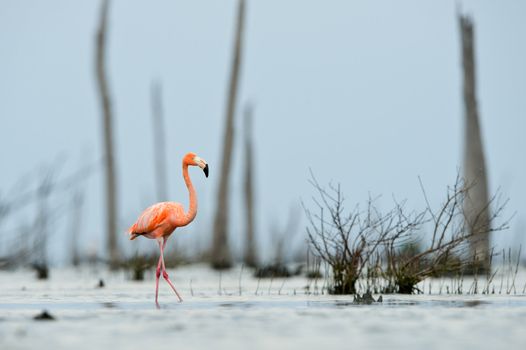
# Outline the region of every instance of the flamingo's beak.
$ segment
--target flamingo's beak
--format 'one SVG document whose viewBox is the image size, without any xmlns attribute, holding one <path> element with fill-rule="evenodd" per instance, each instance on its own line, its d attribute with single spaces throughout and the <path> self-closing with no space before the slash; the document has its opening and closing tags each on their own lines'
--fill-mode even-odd
<svg viewBox="0 0 526 350">
<path fill-rule="evenodd" d="M 203 159 L 199 157 L 196 156 L 194 159 L 194 160 L 199 167 L 203 170 L 206 177 L 208 177 L 209 172 L 209 168 L 207 162 Z"/>
</svg>

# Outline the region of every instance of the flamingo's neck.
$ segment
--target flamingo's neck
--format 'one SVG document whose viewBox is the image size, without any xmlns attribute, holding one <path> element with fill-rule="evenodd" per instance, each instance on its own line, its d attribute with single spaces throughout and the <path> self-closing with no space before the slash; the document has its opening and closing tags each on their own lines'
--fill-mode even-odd
<svg viewBox="0 0 526 350">
<path fill-rule="evenodd" d="M 189 206 L 188 211 L 185 215 L 183 223 L 183 226 L 188 224 L 193 221 L 196 215 L 197 211 L 197 196 L 194 188 L 188 173 L 188 165 L 183 163 L 183 176 L 184 180 L 189 192 Z"/>
</svg>

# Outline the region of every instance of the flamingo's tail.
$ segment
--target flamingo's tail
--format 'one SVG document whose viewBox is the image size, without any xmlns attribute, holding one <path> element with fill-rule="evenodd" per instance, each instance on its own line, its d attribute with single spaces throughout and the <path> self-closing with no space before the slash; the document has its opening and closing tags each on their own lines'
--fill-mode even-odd
<svg viewBox="0 0 526 350">
<path fill-rule="evenodd" d="M 134 233 L 136 224 L 135 226 L 135 224 L 129 228 L 126 232 L 130 237 L 128 238 L 131 240 L 133 240 L 139 236 L 141 235 L 136 233 Z"/>
<path fill-rule="evenodd" d="M 128 239 L 133 240 L 136 238 L 140 236 L 140 235 L 133 233 L 134 234 L 130 234 L 130 238 Z"/>
</svg>

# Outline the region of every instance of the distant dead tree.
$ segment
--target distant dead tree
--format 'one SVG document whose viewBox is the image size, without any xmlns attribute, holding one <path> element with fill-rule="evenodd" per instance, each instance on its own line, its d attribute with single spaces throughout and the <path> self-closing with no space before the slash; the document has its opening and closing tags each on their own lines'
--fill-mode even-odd
<svg viewBox="0 0 526 350">
<path fill-rule="evenodd" d="M 71 227 L 69 232 L 70 236 L 70 244 L 71 264 L 74 266 L 78 266 L 80 263 L 80 257 L 78 248 L 78 244 L 81 231 L 82 227 L 82 218 L 84 199 L 84 195 L 82 191 L 78 190 L 74 192 L 71 200 L 72 208 L 71 223 Z"/>
<path fill-rule="evenodd" d="M 158 81 L 153 81 L 151 88 L 152 120 L 153 124 L 154 150 L 155 167 L 156 171 L 157 200 L 160 202 L 167 200 L 167 191 L 168 193 L 166 170 L 166 146 L 164 130 L 164 118 L 162 102 L 162 84 Z"/>
<path fill-rule="evenodd" d="M 300 214 L 299 207 L 293 205 L 290 207 L 288 216 L 284 225 L 278 224 L 277 220 L 272 220 L 270 227 L 270 248 L 272 251 L 272 256 L 269 262 L 259 265 L 255 270 L 254 277 L 259 278 L 286 278 L 301 274 L 301 266 L 294 270 L 292 270 L 287 266 L 298 253 L 298 245 L 294 242 L 300 220 Z"/>
<path fill-rule="evenodd" d="M 36 223 L 35 227 L 37 234 L 34 241 L 33 258 L 32 266 L 37 272 L 38 279 L 48 279 L 48 269 L 49 271 L 47 253 L 49 233 L 49 221 L 50 217 L 49 206 L 49 198 L 53 189 L 53 172 L 50 168 L 43 172 L 43 176 L 37 190 L 38 202 L 38 209 Z"/>
<path fill-rule="evenodd" d="M 103 116 L 102 128 L 105 154 L 104 158 L 105 162 L 106 184 L 105 188 L 106 200 L 106 230 L 110 267 L 115 269 L 119 263 L 119 255 L 117 243 L 117 189 L 115 165 L 115 159 L 113 133 L 113 118 L 109 91 L 107 79 L 106 64 L 105 59 L 106 55 L 107 29 L 109 0 L 103 0 L 101 7 L 100 14 L 99 24 L 96 36 L 96 74 Z"/>
<path fill-rule="evenodd" d="M 3 197 L 1 192 L 0 195 L 0 227 L 4 219 L 8 214 L 9 210 L 8 206 L 5 202 L 5 201 Z M 4 253 L 3 249 L 5 242 L 3 241 L 4 237 L 0 237 L 0 256 Z M 1 257 L 0 259 L 0 267 L 2 266 Z"/>
<path fill-rule="evenodd" d="M 253 110 L 252 105 L 248 104 L 245 109 L 244 131 L 245 155 L 245 164 L 244 193 L 246 222 L 246 228 L 244 262 L 248 267 L 257 267 L 257 261 L 255 235 L 254 196 L 254 179 L 253 140 L 252 128 Z"/>
<path fill-rule="evenodd" d="M 301 208 L 295 205 L 291 205 L 287 217 L 286 223 L 280 227 L 276 221 L 271 223 L 270 229 L 271 231 L 271 248 L 274 252 L 274 256 L 273 263 L 277 265 L 285 265 L 296 254 L 297 244 L 294 248 L 294 239 L 298 231 L 298 227 L 300 222 L 300 210 Z"/>
<path fill-rule="evenodd" d="M 239 76 L 241 61 L 241 52 L 244 26 L 245 8 L 245 0 L 239 0 L 238 5 L 237 24 L 236 28 L 235 41 L 230 80 L 224 132 L 221 170 L 214 224 L 214 233 L 211 251 L 211 259 L 212 267 L 218 269 L 230 268 L 232 264 L 232 260 L 228 242 L 228 236 L 229 196 L 229 181 L 231 166 L 231 162 L 234 138 L 234 117 L 236 106 L 237 95 Z"/>
<path fill-rule="evenodd" d="M 2 196 L 1 192 L 0 195 L 0 224 L 9 212 L 9 208 L 7 204 Z"/>
<path fill-rule="evenodd" d="M 459 15 L 459 21 L 462 46 L 462 58 L 464 75 L 463 82 L 463 93 L 465 108 L 465 135 L 464 158 L 464 181 L 471 186 L 464 201 L 464 208 L 468 229 L 473 232 L 485 232 L 470 237 L 470 246 L 471 254 L 476 257 L 479 265 L 477 269 L 490 270 L 490 255 L 489 228 L 491 224 L 488 192 L 487 175 L 477 106 L 474 49 L 474 31 L 473 20 L 468 16 Z"/>
</svg>

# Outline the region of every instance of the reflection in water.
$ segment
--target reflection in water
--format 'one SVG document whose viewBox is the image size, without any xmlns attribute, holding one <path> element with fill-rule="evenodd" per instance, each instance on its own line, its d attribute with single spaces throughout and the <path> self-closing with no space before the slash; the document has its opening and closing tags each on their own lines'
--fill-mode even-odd
<svg viewBox="0 0 526 350">
<path fill-rule="evenodd" d="M 115 308 L 118 306 L 113 302 L 104 302 L 100 304 L 105 308 L 109 308 L 110 309 Z"/>
</svg>

